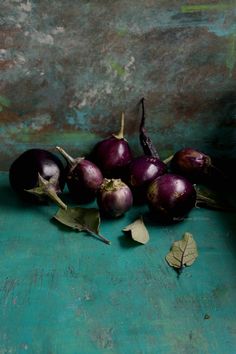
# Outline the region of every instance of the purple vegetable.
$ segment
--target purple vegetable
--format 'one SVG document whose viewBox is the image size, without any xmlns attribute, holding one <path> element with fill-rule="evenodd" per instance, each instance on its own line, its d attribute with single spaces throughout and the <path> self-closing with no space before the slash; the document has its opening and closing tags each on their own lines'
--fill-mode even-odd
<svg viewBox="0 0 236 354">
<path fill-rule="evenodd" d="M 97 200 L 98 205 L 101 212 L 106 216 L 115 218 L 120 216 L 130 209 L 133 203 L 133 198 L 132 193 L 129 187 L 123 182 L 119 179 L 105 179 L 99 190 Z"/>
<path fill-rule="evenodd" d="M 213 167 L 211 160 L 209 156 L 199 151 L 192 148 L 185 148 L 175 153 L 170 161 L 170 167 L 173 172 L 184 176 L 190 179 L 194 182 L 200 181 L 211 174 Z"/>
<path fill-rule="evenodd" d="M 122 113 L 121 122 L 121 126 L 120 131 L 116 136 L 115 134 L 108 138 L 96 144 L 91 154 L 91 160 L 100 168 L 102 172 L 105 177 L 114 178 L 118 178 L 123 176 L 125 172 L 127 166 L 132 159 L 132 154 L 131 150 L 127 141 L 124 137 L 124 113 Z"/>
<path fill-rule="evenodd" d="M 159 176 L 164 174 L 167 170 L 167 166 L 159 158 L 148 156 L 141 156 L 132 160 L 128 167 L 127 178 L 127 183 L 132 190 L 136 198 L 136 201 L 143 202 L 146 198 L 146 191 L 149 183 Z"/>
<path fill-rule="evenodd" d="M 147 195 L 148 204 L 151 212 L 156 219 L 165 223 L 178 221 L 183 220 L 190 210 L 195 206 L 196 200 L 196 192 L 194 186 L 184 177 L 173 174 L 166 174 L 157 178 L 149 185 Z"/>
<path fill-rule="evenodd" d="M 40 149 L 29 149 L 22 154 L 11 164 L 9 171 L 9 178 L 11 186 L 22 198 L 35 202 L 40 202 L 45 201 L 47 197 L 51 199 L 61 207 L 66 210 L 66 206 L 56 194 L 59 193 L 63 190 L 65 183 L 65 176 L 63 164 L 57 156 L 46 150 Z"/>
<path fill-rule="evenodd" d="M 159 158 L 159 155 L 154 146 L 150 137 L 148 137 L 145 127 L 145 122 L 146 118 L 145 115 L 144 98 L 142 98 L 140 102 L 141 102 L 142 108 L 142 116 L 140 125 L 139 129 L 140 135 L 140 142 L 143 149 L 145 155 L 154 157 Z"/>
<path fill-rule="evenodd" d="M 57 149 L 67 161 L 67 167 L 66 180 L 69 191 L 74 200 L 81 204 L 91 202 L 95 197 L 97 191 L 101 185 L 103 181 L 103 176 L 99 168 L 92 162 L 83 158 L 73 158 L 64 151 L 61 147 L 57 147 Z"/>
</svg>

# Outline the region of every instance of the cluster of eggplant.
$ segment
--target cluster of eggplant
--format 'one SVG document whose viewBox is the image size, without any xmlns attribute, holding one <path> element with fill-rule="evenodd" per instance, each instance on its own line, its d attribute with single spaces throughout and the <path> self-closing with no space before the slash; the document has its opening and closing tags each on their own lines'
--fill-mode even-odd
<svg viewBox="0 0 236 354">
<path fill-rule="evenodd" d="M 140 101 L 142 108 L 142 117 L 140 125 L 140 142 L 144 151 L 144 155 L 135 158 L 124 135 L 124 116 L 122 112 L 120 132 L 96 144 L 89 156 L 73 158 L 62 147 L 55 147 L 67 162 L 65 169 L 59 157 L 48 151 L 40 149 L 31 149 L 26 151 L 13 162 L 9 171 L 9 178 L 12 188 L 22 197 L 32 201 L 44 201 L 49 198 L 58 204 L 60 208 L 67 209 L 66 205 L 58 195 L 63 191 L 65 184 L 67 184 L 69 192 L 74 201 L 80 204 L 89 203 L 96 198 L 99 209 L 104 216 L 115 218 L 120 216 L 130 209 L 135 201 L 141 201 L 147 203 L 154 218 L 163 222 L 173 222 L 183 220 L 191 209 L 196 205 L 197 195 L 194 184 L 210 173 L 213 166 L 209 156 L 192 148 L 184 148 L 173 155 L 169 161 L 163 162 L 160 158 L 151 140 L 148 136 L 145 127 L 145 119 L 144 98 Z"/>
</svg>

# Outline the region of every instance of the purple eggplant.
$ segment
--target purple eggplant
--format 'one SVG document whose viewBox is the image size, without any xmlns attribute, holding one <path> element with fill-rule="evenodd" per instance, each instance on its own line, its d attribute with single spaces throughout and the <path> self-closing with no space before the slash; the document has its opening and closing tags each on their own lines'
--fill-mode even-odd
<svg viewBox="0 0 236 354">
<path fill-rule="evenodd" d="M 127 183 L 130 187 L 135 195 L 136 201 L 143 202 L 145 201 L 146 197 L 147 188 L 151 181 L 167 172 L 167 168 L 166 164 L 156 157 L 147 156 L 143 155 L 132 160 L 128 167 L 127 176 Z"/>
<path fill-rule="evenodd" d="M 140 101 L 142 108 L 142 113 L 141 122 L 139 128 L 140 138 L 140 142 L 143 149 L 145 155 L 133 159 L 129 165 L 127 172 L 126 180 L 128 184 L 131 188 L 133 192 L 136 201 L 140 202 L 144 202 L 146 198 L 147 188 L 149 183 L 159 176 L 167 172 L 167 167 L 165 163 L 161 161 L 152 141 L 148 135 L 145 126 L 145 119 L 146 121 L 144 102 L 144 97 Z"/>
<path fill-rule="evenodd" d="M 92 162 L 82 157 L 77 158 L 73 158 L 64 150 L 60 147 L 57 147 L 57 149 L 67 161 L 66 176 L 66 180 L 69 191 L 72 198 L 77 202 L 81 204 L 87 203 L 92 201 L 95 197 L 97 191 L 101 185 L 103 181 L 103 176 L 99 168 Z"/>
<path fill-rule="evenodd" d="M 120 130 L 118 134 L 114 134 L 110 137 L 97 143 L 94 148 L 91 154 L 90 158 L 100 169 L 105 177 L 112 178 L 120 178 L 124 176 L 126 169 L 128 165 L 132 159 L 132 154 L 131 150 L 127 141 L 124 137 L 124 113 L 122 113 L 121 122 L 121 126 Z"/>
<path fill-rule="evenodd" d="M 120 216 L 130 209 L 133 203 L 133 198 L 132 193 L 129 187 L 123 182 L 119 179 L 104 179 L 104 181 L 100 188 L 98 192 L 97 201 L 99 208 L 101 212 L 104 216 L 109 217 L 115 218 Z"/>
<path fill-rule="evenodd" d="M 147 197 L 149 207 L 152 214 L 158 221 L 165 223 L 169 223 L 183 220 L 189 212 L 196 204 L 196 191 L 194 187 L 187 179 L 182 176 L 177 175 L 168 173 L 161 176 L 152 181 L 148 188 Z"/>
<path fill-rule="evenodd" d="M 202 152 L 192 148 L 183 148 L 174 154 L 170 161 L 170 167 L 173 172 L 184 176 L 194 182 L 197 182 L 201 181 L 212 173 L 213 165 L 210 157 Z"/>
<path fill-rule="evenodd" d="M 64 190 L 65 182 L 64 166 L 58 157 L 49 151 L 41 149 L 30 149 L 21 154 L 11 165 L 9 171 L 9 180 L 12 188 L 23 198 L 35 202 L 42 202 L 49 198 L 52 200 L 62 208 L 66 210 L 66 206 L 62 201 L 57 194 Z"/>
<path fill-rule="evenodd" d="M 142 108 L 142 114 L 141 121 L 139 129 L 140 137 L 139 135 L 140 141 L 140 143 L 143 149 L 145 155 L 150 156 L 157 158 L 159 158 L 159 155 L 151 139 L 147 134 L 147 132 L 145 126 L 146 117 L 145 112 L 144 102 L 144 98 L 143 97 L 140 101 Z"/>
</svg>

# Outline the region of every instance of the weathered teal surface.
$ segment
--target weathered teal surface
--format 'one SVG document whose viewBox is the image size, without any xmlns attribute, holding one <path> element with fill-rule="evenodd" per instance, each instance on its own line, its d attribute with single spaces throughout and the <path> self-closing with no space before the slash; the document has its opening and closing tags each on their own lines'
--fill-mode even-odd
<svg viewBox="0 0 236 354">
<path fill-rule="evenodd" d="M 54 206 L 38 206 L 30 207 L 18 200 L 9 187 L 7 173 L 0 175 L 0 254 L 0 353 L 9 354 L 22 353 L 45 354 L 96 354 L 100 353 L 121 354 L 131 353 L 138 354 L 234 354 L 236 346 L 236 262 L 235 215 L 200 209 L 193 210 L 187 220 L 176 225 L 163 227 L 154 224 L 146 223 L 150 234 L 150 242 L 144 246 L 132 243 L 120 230 L 141 213 L 147 212 L 145 207 L 134 208 L 124 217 L 114 221 L 102 221 L 101 228 L 102 233 L 113 241 L 109 246 L 83 233 L 78 234 L 59 227 L 49 220 L 56 211 Z M 194 264 L 183 271 L 179 278 L 174 270 L 169 267 L 165 261 L 165 257 L 173 241 L 180 238 L 185 231 L 192 232 L 198 246 L 199 256 Z"/>
<path fill-rule="evenodd" d="M 95 1 L 77 0 L 5 0 L 0 3 L 0 168 L 6 170 L 16 155 L 30 147 L 42 147 L 51 149 L 60 144 L 75 154 L 84 154 L 100 139 L 114 132 L 118 127 L 117 120 L 124 109 L 127 116 L 126 134 L 135 153 L 139 154 L 140 150 L 136 132 L 138 128 L 137 103 L 142 96 L 146 96 L 148 117 L 147 127 L 163 159 L 182 146 L 191 145 L 215 156 L 235 159 L 236 91 L 236 6 L 234 0 L 189 0 L 184 1 L 162 0 L 118 0 Z"/>
</svg>

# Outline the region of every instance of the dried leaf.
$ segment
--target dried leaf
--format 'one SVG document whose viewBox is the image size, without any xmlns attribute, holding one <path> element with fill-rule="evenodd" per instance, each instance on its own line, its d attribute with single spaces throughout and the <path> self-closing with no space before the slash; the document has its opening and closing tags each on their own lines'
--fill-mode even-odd
<svg viewBox="0 0 236 354">
<path fill-rule="evenodd" d="M 173 244 L 169 253 L 167 254 L 166 259 L 169 265 L 175 268 L 180 269 L 184 267 L 185 266 L 189 266 L 193 264 L 198 255 L 198 253 L 196 243 L 193 238 L 192 234 L 186 232 L 183 237 L 182 240 L 176 241 Z"/>
<path fill-rule="evenodd" d="M 54 219 L 63 224 L 69 227 L 78 231 L 87 231 L 87 232 L 97 236 L 101 239 L 106 243 L 110 244 L 110 241 L 105 238 L 101 235 L 99 231 L 100 223 L 100 217 L 99 210 L 95 208 L 68 207 L 66 210 L 60 208 L 56 214 L 54 215 Z"/>
<path fill-rule="evenodd" d="M 149 234 L 147 230 L 143 221 L 142 217 L 140 217 L 140 218 L 136 220 L 131 224 L 127 226 L 122 230 L 125 232 L 130 232 L 133 240 L 140 243 L 145 244 L 149 241 Z"/>
</svg>

